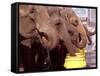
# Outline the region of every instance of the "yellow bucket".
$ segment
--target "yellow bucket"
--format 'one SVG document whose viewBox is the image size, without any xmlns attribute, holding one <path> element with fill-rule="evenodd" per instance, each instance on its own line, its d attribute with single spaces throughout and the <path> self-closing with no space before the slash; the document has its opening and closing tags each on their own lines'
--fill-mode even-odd
<svg viewBox="0 0 100 76">
<path fill-rule="evenodd" d="M 70 56 L 70 54 L 67 54 L 66 58 L 65 59 L 64 67 L 67 69 L 78 68 L 82 68 L 86 67 L 86 60 L 85 55 L 86 51 L 84 47 L 83 49 L 79 49 L 77 50 L 80 52 L 76 53 L 76 56 Z"/>
</svg>

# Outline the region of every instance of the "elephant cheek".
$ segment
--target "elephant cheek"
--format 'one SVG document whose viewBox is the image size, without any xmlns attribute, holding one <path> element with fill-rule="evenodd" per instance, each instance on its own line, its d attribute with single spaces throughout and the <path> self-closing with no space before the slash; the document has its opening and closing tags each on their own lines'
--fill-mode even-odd
<svg viewBox="0 0 100 76">
<path fill-rule="evenodd" d="M 40 32 L 44 33 L 46 35 L 42 35 L 41 40 L 40 40 L 44 48 L 45 47 L 47 49 L 51 50 L 56 47 L 58 40 L 57 32 L 51 27 L 48 28 L 44 27 L 46 29 L 42 29 Z"/>
<path fill-rule="evenodd" d="M 67 31 L 65 30 L 66 31 L 62 31 L 61 35 L 60 33 L 62 40 L 63 38 L 63 42 L 70 55 L 75 56 L 75 54 L 78 50 L 78 48 L 71 42 L 71 38 Z"/>
</svg>

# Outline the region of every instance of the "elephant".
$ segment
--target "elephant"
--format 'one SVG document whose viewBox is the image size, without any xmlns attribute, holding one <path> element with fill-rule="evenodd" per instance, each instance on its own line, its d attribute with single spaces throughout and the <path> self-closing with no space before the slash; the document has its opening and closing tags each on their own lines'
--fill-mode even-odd
<svg viewBox="0 0 100 76">
<path fill-rule="evenodd" d="M 40 33 L 41 37 L 41 42 L 43 46 L 47 49 L 51 50 L 52 49 L 56 46 L 57 42 L 58 38 L 57 40 L 57 35 L 58 35 L 56 31 L 54 30 L 56 29 L 51 26 L 50 18 L 47 11 L 47 8 L 42 6 L 38 6 L 36 7 L 37 6 L 33 7 L 36 9 L 34 10 L 36 13 L 33 12 L 30 16 L 33 20 L 34 18 L 35 24 L 36 22 L 36 27 Z M 35 18 L 34 16 L 35 14 Z M 34 15 L 33 16 L 33 14 L 34 14 Z M 41 20 L 42 20 L 42 21 L 41 22 Z M 52 31 L 52 32 L 51 33 L 51 31 Z"/>
<path fill-rule="evenodd" d="M 22 61 L 23 67 L 24 65 L 24 70 L 26 71 L 30 71 L 35 70 L 35 72 L 38 67 L 38 71 L 42 69 L 41 68 L 43 69 L 48 63 L 49 65 L 48 56 L 47 58 L 48 53 L 47 53 L 46 49 L 50 50 L 54 48 L 55 47 L 57 43 L 56 44 L 57 40 L 56 37 L 57 35 L 54 29 L 52 28 L 50 28 L 49 17 L 47 12 L 45 8 L 46 7 L 36 7 L 35 5 L 33 9 L 33 6 L 29 5 L 20 5 L 19 10 L 19 40 L 20 38 L 19 43 L 19 51 L 20 55 L 19 57 Z M 40 13 L 41 10 L 45 12 L 44 13 Z M 47 43 L 47 40 L 43 37 L 45 36 L 48 40 L 48 41 Z M 46 60 L 46 65 L 44 65 L 44 63 Z M 50 37 L 49 37 L 50 35 L 54 35 Z M 49 40 L 53 40 L 51 41 L 49 41 Z M 35 21 L 34 19 L 35 17 Z M 33 11 L 34 10 L 36 11 Z M 49 30 L 51 31 L 48 31 Z"/>
<path fill-rule="evenodd" d="M 64 17 L 66 21 L 67 21 L 73 25 L 75 28 L 76 26 L 78 33 L 79 31 L 80 37 L 77 38 L 81 38 L 80 44 L 78 41 L 79 44 L 77 45 L 79 49 L 80 48 L 84 48 L 86 45 L 88 41 L 87 34 L 86 36 L 86 31 L 80 19 L 75 13 L 72 9 L 67 7 L 68 8 L 63 8 L 62 12 L 61 10 L 62 17 Z M 79 42 L 79 39 L 78 40 Z"/>
<path fill-rule="evenodd" d="M 52 67 L 53 65 L 54 69 L 59 70 L 60 69 L 61 70 L 66 69 L 63 67 L 65 56 L 66 58 L 66 54 L 69 53 L 72 55 L 73 55 L 77 52 L 78 48 L 76 44 L 78 43 L 76 42 L 79 36 L 78 37 L 79 33 L 77 30 L 77 28 L 76 28 L 70 23 L 64 19 L 61 12 L 62 10 L 62 8 L 57 8 L 59 9 L 55 8 L 50 9 L 50 7 L 48 11 L 50 11 L 49 14 L 51 17 L 51 21 L 52 19 L 51 25 L 56 28 L 56 31 L 60 34 L 58 35 L 60 42 L 58 45 L 60 45 L 56 47 L 58 48 L 52 49 L 54 50 L 50 52 Z"/>
<path fill-rule="evenodd" d="M 52 14 L 52 22 L 56 24 L 57 26 L 58 24 L 57 29 L 58 31 L 58 26 L 60 28 L 59 31 L 60 38 L 66 38 L 61 40 L 63 40 L 65 44 L 64 44 L 71 55 L 73 55 L 70 53 L 74 53 L 75 55 L 75 50 L 76 52 L 77 48 L 84 48 L 86 46 L 88 39 L 87 38 L 86 31 L 80 19 L 79 18 L 71 8 L 65 7 L 67 8 L 61 7 L 60 6 L 57 10 L 56 6 L 55 8 L 51 7 L 51 10 L 49 7 L 50 17 Z M 55 16 L 59 16 L 60 17 L 55 17 Z M 64 34 L 69 34 L 67 35 L 66 35 Z M 68 42 L 69 39 L 70 42 Z M 67 36 L 69 35 L 70 35 L 71 36 Z M 57 20 L 54 20 L 55 19 Z M 61 33 L 62 32 L 64 33 Z M 62 35 L 64 36 L 61 36 Z M 67 45 L 68 44 L 70 45 Z"/>
<path fill-rule="evenodd" d="M 45 70 L 49 69 L 50 65 L 54 70 L 64 69 L 63 65 L 64 63 L 64 59 L 66 55 L 66 53 L 68 53 L 73 56 L 74 56 L 78 49 L 79 48 L 84 48 L 87 43 L 87 37 L 86 32 L 84 29 L 82 24 L 80 20 L 71 8 L 59 7 L 60 8 L 56 7 L 45 6 L 29 5 L 20 5 L 19 10 L 19 34 L 20 38 L 19 42 L 19 46 L 22 57 L 22 62 L 24 66 L 25 71 L 36 71 L 43 70 L 43 67 Z"/>
<path fill-rule="evenodd" d="M 61 34 L 62 29 L 61 27 L 64 25 L 63 23 L 65 23 L 66 29 L 70 35 L 71 36 L 70 39 L 68 39 L 68 35 L 64 35 L 60 37 L 62 37 L 67 36 L 67 38 L 65 38 L 69 40 L 71 39 L 72 42 L 76 47 L 82 49 L 80 48 L 85 48 L 87 43 L 89 44 L 89 41 L 91 44 L 91 41 L 90 36 L 95 34 L 96 31 L 92 32 L 88 31 L 88 30 L 81 21 L 75 13 L 71 8 L 68 8 L 64 9 L 66 8 L 62 8 L 58 10 L 56 9 L 52 9 L 51 13 L 50 11 L 50 17 L 52 14 L 52 23 L 54 20 L 54 22 L 57 26 L 57 30 L 58 29 L 60 28 L 61 30 L 61 32 L 59 29 L 60 33 L 59 31 L 60 36 Z M 51 58 L 53 61 L 52 65 L 53 63 L 55 66 L 60 64 L 60 67 L 58 65 L 57 70 L 59 68 L 63 69 L 61 68 L 64 66 L 61 67 L 62 64 L 63 66 L 64 61 L 65 57 L 64 50 L 66 51 L 66 47 L 67 49 L 67 50 L 71 55 L 70 51 L 68 51 L 68 47 L 65 46 L 65 47 L 62 48 L 62 46 L 60 50 L 62 50 L 63 48 L 63 52 L 60 51 L 60 53 L 58 53 L 59 56 L 56 55 L 58 50 L 60 49 L 57 49 L 56 54 L 54 51 L 54 56 L 58 56 L 54 59 L 54 58 L 55 57 L 51 56 L 53 58 Z M 62 21 L 60 20 L 59 19 L 58 15 L 59 16 L 63 18 Z M 57 60 L 54 64 L 55 59 L 56 61 L 58 58 L 58 63 Z M 55 19 L 55 15 L 56 17 L 57 15 L 56 20 L 53 19 Z M 62 34 L 64 34 L 65 30 L 64 32 Z M 58 18 L 58 22 L 57 21 Z M 62 26 L 60 27 L 58 26 Z"/>
</svg>

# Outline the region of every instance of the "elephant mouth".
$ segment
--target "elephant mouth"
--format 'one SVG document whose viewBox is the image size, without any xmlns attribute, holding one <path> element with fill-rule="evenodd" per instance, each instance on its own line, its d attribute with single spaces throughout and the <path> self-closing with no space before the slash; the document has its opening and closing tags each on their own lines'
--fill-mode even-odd
<svg viewBox="0 0 100 76">
<path fill-rule="evenodd" d="M 41 39 L 43 44 L 47 44 L 49 42 L 49 38 L 47 34 L 43 32 L 40 32 Z"/>
<path fill-rule="evenodd" d="M 48 35 L 46 33 L 42 32 L 41 31 L 41 36 L 42 40 L 47 42 L 48 41 L 49 41 Z"/>
<path fill-rule="evenodd" d="M 81 42 L 82 41 L 81 34 L 79 34 L 79 42 Z"/>
</svg>

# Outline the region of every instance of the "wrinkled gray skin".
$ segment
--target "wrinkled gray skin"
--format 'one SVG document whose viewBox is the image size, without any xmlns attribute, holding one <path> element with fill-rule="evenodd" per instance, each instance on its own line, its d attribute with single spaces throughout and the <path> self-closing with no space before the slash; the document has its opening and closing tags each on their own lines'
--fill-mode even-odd
<svg viewBox="0 0 100 76">
<path fill-rule="evenodd" d="M 62 17 L 64 17 L 67 22 L 71 23 L 74 27 L 75 28 L 76 28 L 78 32 L 78 33 L 81 35 L 77 37 L 77 41 L 76 46 L 79 48 L 84 48 L 86 46 L 88 39 L 86 34 L 86 30 L 85 30 L 81 21 L 79 18 L 71 8 L 63 8 L 63 10 L 61 12 Z M 78 39 L 81 38 L 81 41 Z"/>
<path fill-rule="evenodd" d="M 63 44 L 71 55 L 74 55 L 78 48 L 72 43 L 72 40 L 74 40 L 74 39 L 72 39 L 72 35 L 70 36 L 69 31 L 72 31 L 75 32 L 75 33 L 73 33 L 73 35 L 74 37 L 73 38 L 75 38 L 75 36 L 74 35 L 75 33 L 77 34 L 78 33 L 77 30 L 75 28 L 73 28 L 73 26 L 71 24 L 65 22 L 65 20 L 58 14 L 57 13 L 55 14 L 55 11 L 54 14 L 52 13 L 52 15 L 51 14 L 52 26 L 56 28 L 56 31 L 58 32 L 59 40 L 63 41 Z M 69 25 L 69 27 L 66 26 L 66 25 Z M 76 33 L 77 32 L 77 33 Z"/>
<path fill-rule="evenodd" d="M 57 31 L 59 34 L 60 41 L 61 39 L 64 43 L 64 44 L 66 47 L 68 51 L 71 55 L 74 55 L 75 53 L 78 49 L 79 48 L 84 48 L 86 46 L 87 42 L 87 36 L 84 28 L 80 20 L 76 15 L 72 9 L 70 8 L 65 8 L 67 9 L 60 7 L 59 8 L 59 9 L 52 7 L 50 7 L 48 8 L 49 14 L 51 17 L 53 27 L 56 27 Z"/>
<path fill-rule="evenodd" d="M 60 39 L 61 40 L 63 41 L 63 45 L 67 48 L 68 52 L 72 55 L 76 55 L 74 54 L 76 53 L 78 48 L 82 48 L 85 47 L 86 43 L 87 43 L 87 39 L 84 28 L 83 28 L 81 23 L 80 21 L 75 14 L 75 12 L 73 15 L 73 11 L 68 9 L 66 10 L 62 9 L 64 8 L 60 8 L 57 10 L 56 11 L 54 7 L 53 11 L 52 9 L 48 9 L 48 7 L 38 6 L 32 6 L 28 5 L 30 6 L 21 6 L 23 7 L 19 6 L 21 7 L 19 12 L 20 14 L 20 22 L 19 33 L 27 39 L 23 41 L 22 40 L 22 44 L 27 45 L 25 46 L 31 47 L 31 46 L 30 42 L 31 44 L 32 37 L 36 36 L 40 36 L 38 37 L 43 46 L 47 49 L 51 50 L 56 47 Z M 79 33 L 81 37 L 81 42 L 77 39 L 79 39 Z M 75 23 L 75 21 L 76 20 L 78 20 L 78 23 Z M 38 29 L 34 31 L 31 30 L 34 30 L 34 28 Z M 75 25 L 76 24 L 77 27 L 75 27 Z M 50 11 L 52 12 L 49 12 Z"/>
<path fill-rule="evenodd" d="M 55 28 L 51 26 L 51 22 L 50 17 L 48 13 L 47 8 L 42 6 L 34 6 L 33 9 L 34 7 L 34 11 L 31 15 L 30 13 L 30 17 L 34 20 L 36 24 L 36 28 L 37 28 L 40 34 L 41 35 L 40 40 L 42 44 L 46 49 L 50 50 L 56 47 L 58 40 L 58 32 L 54 30 L 57 30 Z M 33 16 L 34 13 L 35 16 Z"/>
<path fill-rule="evenodd" d="M 20 5 L 19 10 L 19 33 L 21 36 L 25 38 L 25 39 L 21 41 L 21 45 L 22 44 L 30 48 L 31 48 L 31 45 L 32 37 L 35 37 L 36 33 L 36 31 L 33 31 L 35 26 L 35 24 L 31 19 L 30 21 L 30 17 L 27 15 L 31 12 L 32 6 L 28 5 L 29 6 L 24 5 Z"/>
<path fill-rule="evenodd" d="M 55 30 L 56 29 L 52 29 L 54 28 L 50 26 L 50 24 L 49 20 L 50 22 L 48 13 L 45 8 L 46 7 L 39 6 L 41 7 L 35 7 L 34 5 L 34 9 L 35 10 L 31 11 L 33 8 L 32 6 L 27 6 L 24 5 L 20 6 L 20 12 L 19 10 L 20 15 L 19 20 L 20 21 L 19 24 L 20 22 L 19 28 L 19 32 L 22 36 L 26 38 L 27 39 L 21 42 L 22 44 L 31 48 L 31 41 L 34 36 L 39 36 L 39 34 L 39 33 L 41 34 L 43 35 L 40 37 L 38 37 L 45 48 L 50 49 L 52 49 L 56 46 L 57 42 L 57 34 Z M 42 11 L 43 11 L 43 13 L 39 12 Z M 46 36 L 46 39 L 43 37 Z M 37 29 L 37 30 L 35 29 L 36 27 Z M 38 34 L 38 30 L 39 32 Z"/>
<path fill-rule="evenodd" d="M 44 42 L 41 44 L 45 45 L 43 46 L 51 50 L 52 49 L 56 47 L 59 40 L 61 40 L 65 43 L 64 44 L 71 55 L 74 55 L 77 50 L 77 48 L 71 41 L 71 37 L 68 32 L 68 31 L 72 30 L 70 31 L 74 31 L 75 34 L 77 30 L 75 30 L 75 29 L 70 23 L 68 24 L 66 21 L 66 24 L 64 19 L 63 21 L 63 17 L 62 19 L 59 14 L 58 15 L 59 10 L 55 10 L 55 9 L 52 11 L 50 10 L 52 14 L 50 16 L 50 13 L 49 13 L 47 8 L 45 7 L 44 7 L 38 6 L 40 7 L 35 7 L 36 9 L 36 14 L 38 15 L 34 15 L 38 17 L 35 18 L 35 20 L 37 23 L 36 22 L 36 27 L 37 27 L 40 33 L 41 33 L 41 32 L 45 34 L 43 37 L 41 42 Z M 66 25 L 69 25 L 69 26 L 68 28 Z M 39 11 L 43 11 L 43 13 L 41 12 Z M 59 24 L 60 22 L 60 26 Z M 47 39 L 46 37 L 47 35 Z"/>
</svg>

